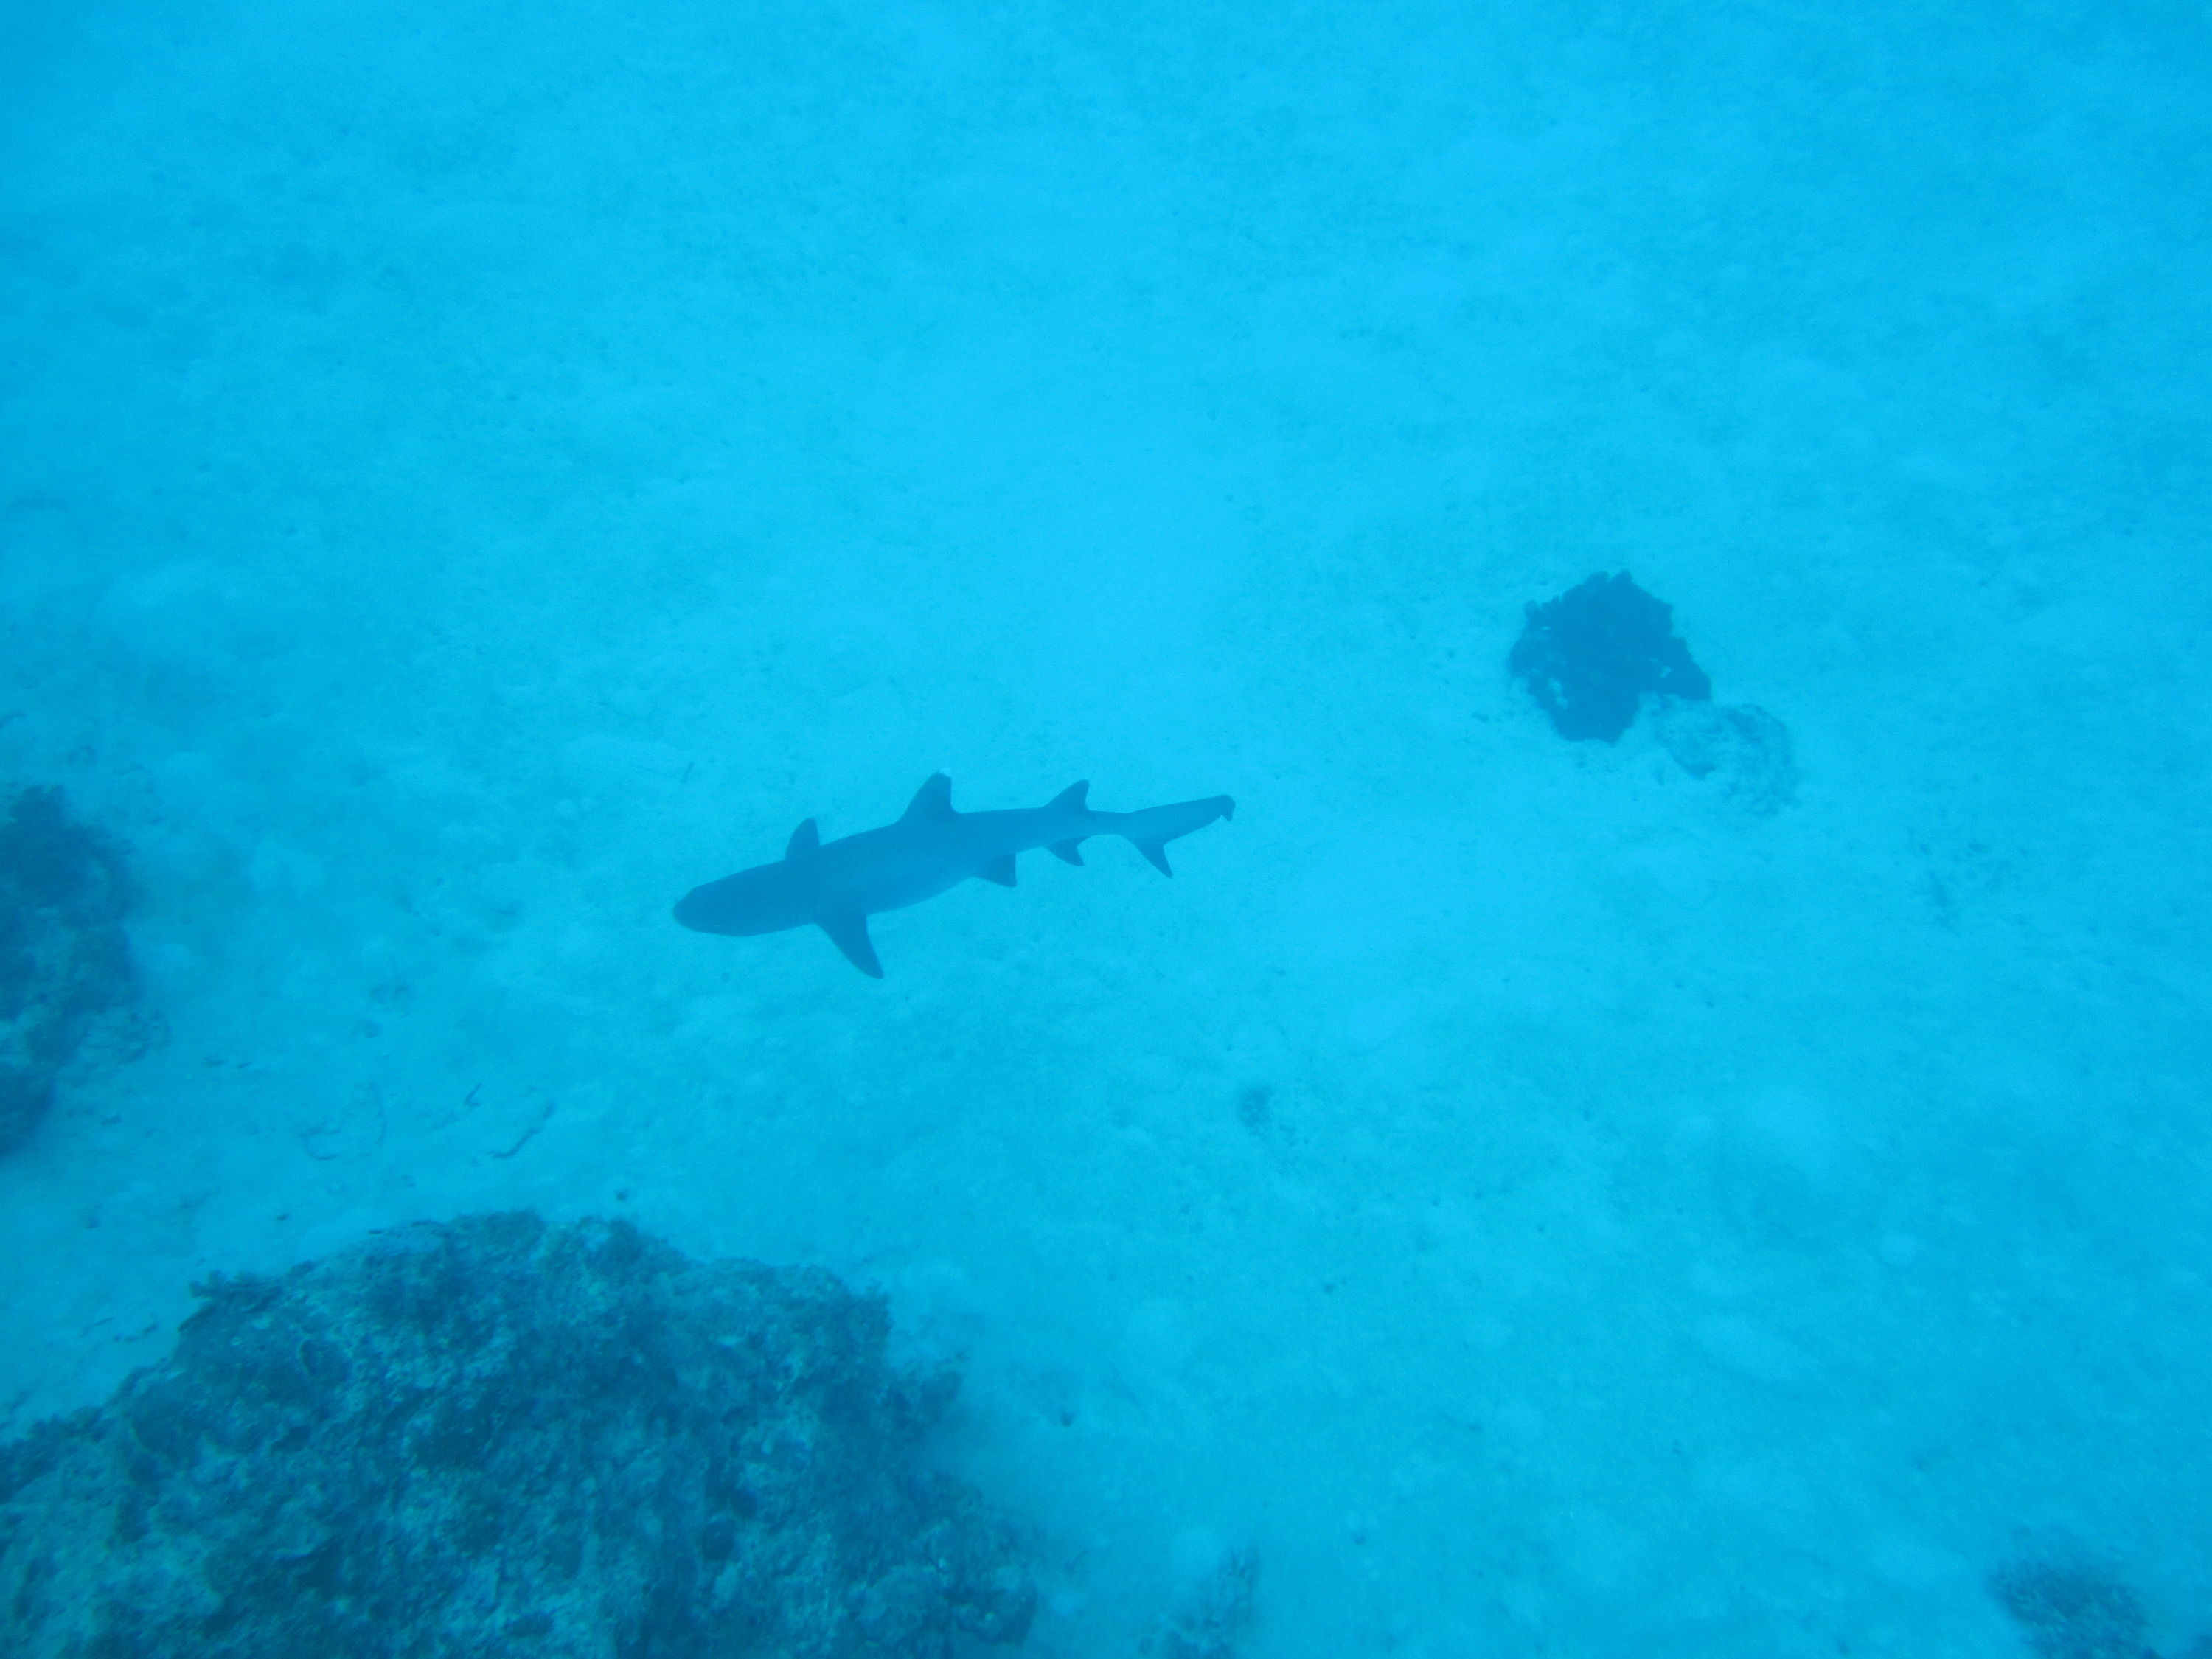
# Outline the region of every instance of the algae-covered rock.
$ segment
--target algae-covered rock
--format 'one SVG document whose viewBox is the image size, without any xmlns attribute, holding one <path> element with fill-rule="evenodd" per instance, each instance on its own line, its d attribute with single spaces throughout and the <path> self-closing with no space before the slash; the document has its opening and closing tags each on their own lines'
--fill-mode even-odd
<svg viewBox="0 0 2212 1659">
<path fill-rule="evenodd" d="M 170 1359 L 135 1375 L 106 1406 L 46 1425 L 0 1452 L 0 1649 L 24 1659 L 707 1659 L 707 1656 L 946 1656 L 962 1638 L 1012 1644 L 1025 1635 L 1036 1598 L 1007 1530 L 966 1485 L 923 1465 L 920 1441 L 951 1396 L 951 1379 L 901 1375 L 885 1361 L 886 1312 L 823 1273 L 692 1261 L 619 1221 L 550 1228 L 533 1214 L 502 1214 L 411 1227 L 283 1277 L 212 1279 Z"/>
</svg>

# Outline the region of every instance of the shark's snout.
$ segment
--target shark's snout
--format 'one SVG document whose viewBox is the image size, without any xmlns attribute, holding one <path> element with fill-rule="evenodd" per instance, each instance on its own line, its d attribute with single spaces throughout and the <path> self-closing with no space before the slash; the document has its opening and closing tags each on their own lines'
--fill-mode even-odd
<svg viewBox="0 0 2212 1659">
<path fill-rule="evenodd" d="M 678 924 L 696 931 L 728 936 L 751 936 L 777 932 L 805 924 L 812 919 L 805 892 L 786 865 L 779 864 L 757 867 L 693 889 L 677 903 L 672 913 Z"/>
<path fill-rule="evenodd" d="M 673 919 L 686 928 L 704 932 L 723 931 L 712 926 L 712 908 L 710 902 L 704 897 L 709 890 L 704 886 L 691 890 L 673 908 Z"/>
</svg>

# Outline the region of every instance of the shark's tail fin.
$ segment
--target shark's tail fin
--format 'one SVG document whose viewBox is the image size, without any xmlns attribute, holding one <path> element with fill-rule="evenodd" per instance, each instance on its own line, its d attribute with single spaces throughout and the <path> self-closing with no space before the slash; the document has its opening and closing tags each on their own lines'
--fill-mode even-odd
<svg viewBox="0 0 2212 1659">
<path fill-rule="evenodd" d="M 1095 814 L 1102 830 L 1122 835 L 1164 876 L 1174 874 L 1165 853 L 1166 843 L 1221 819 L 1234 817 L 1235 802 L 1226 795 L 1160 806 L 1129 814 Z"/>
</svg>

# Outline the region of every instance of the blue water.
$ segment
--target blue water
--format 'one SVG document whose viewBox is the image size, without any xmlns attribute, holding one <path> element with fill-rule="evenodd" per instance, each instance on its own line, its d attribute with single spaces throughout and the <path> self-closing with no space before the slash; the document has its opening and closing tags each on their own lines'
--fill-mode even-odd
<svg viewBox="0 0 2212 1659">
<path fill-rule="evenodd" d="M 2139 1594 L 2161 1654 L 2212 1628 L 2212 1042 L 2207 1032 L 2212 492 L 2212 17 L 2180 5 L 751 6 L 15 0 L 0 18 L 0 780 L 52 783 L 129 843 L 142 891 L 132 943 L 160 1036 L 143 1059 L 88 1067 L 0 1181 L 4 1427 L 97 1399 L 166 1348 L 196 1277 L 315 1258 L 395 1222 L 503 1206 L 629 1216 L 690 1252 L 817 1263 L 888 1291 L 906 1342 L 968 1370 L 945 1459 L 1034 1527 L 1046 1601 L 1030 1651 L 1120 1656 L 1229 1549 L 1262 1562 L 1250 1656 L 2025 1653 L 1989 1576 L 2019 1559 L 2087 1559 Z M 1113 811 L 1228 792 L 1238 817 L 1177 844 L 1172 884 L 1115 843 L 876 920 L 886 981 L 858 975 L 817 932 L 712 939 L 668 921 L 686 888 L 775 855 L 803 817 L 837 836 L 887 821 L 941 767 L 966 808 L 1038 805 L 1079 777 Z M 1680 765 L 1647 718 L 1615 744 L 1564 742 L 1504 667 L 1528 604 L 1621 568 L 1665 600 L 1723 706 L 1757 705 L 1789 731 L 1796 798 L 1770 811 Z"/>
</svg>

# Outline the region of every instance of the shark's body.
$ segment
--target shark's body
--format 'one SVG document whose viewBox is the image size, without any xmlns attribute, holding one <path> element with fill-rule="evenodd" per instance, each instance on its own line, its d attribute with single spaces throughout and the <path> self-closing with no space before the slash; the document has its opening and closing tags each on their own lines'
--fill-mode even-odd
<svg viewBox="0 0 2212 1659">
<path fill-rule="evenodd" d="M 823 844 L 811 817 L 793 834 L 784 858 L 696 888 L 675 906 L 674 919 L 696 931 L 738 936 L 765 934 L 811 924 L 821 927 L 856 968 L 875 978 L 884 974 L 866 929 L 867 915 L 912 906 L 973 877 L 1012 886 L 1018 854 L 1046 847 L 1069 864 L 1082 864 L 1079 844 L 1091 835 L 1116 834 L 1130 841 L 1164 874 L 1171 874 L 1164 843 L 1234 814 L 1233 799 L 1219 796 L 1126 813 L 1093 811 L 1085 804 L 1087 784 L 1078 782 L 1041 808 L 959 813 L 951 806 L 950 778 L 940 772 L 927 780 L 896 823 Z"/>
</svg>

